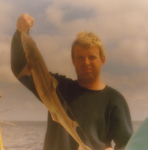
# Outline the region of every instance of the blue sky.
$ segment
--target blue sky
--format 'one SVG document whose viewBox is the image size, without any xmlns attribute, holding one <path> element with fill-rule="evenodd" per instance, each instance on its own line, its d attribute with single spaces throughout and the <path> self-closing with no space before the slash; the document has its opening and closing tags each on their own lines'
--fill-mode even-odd
<svg viewBox="0 0 148 150">
<path fill-rule="evenodd" d="M 76 80 L 76 76 L 71 61 L 70 54 L 71 44 L 79 31 L 91 31 L 97 34 L 100 38 L 104 46 L 106 53 L 106 62 L 102 69 L 101 78 L 104 82 L 120 91 L 126 99 L 130 109 L 132 120 L 144 120 L 148 115 L 148 58 L 148 21 L 147 17 L 148 11 L 148 2 L 145 0 L 126 0 L 122 1 L 116 0 L 90 0 L 77 0 L 73 1 L 65 0 L 31 0 L 33 1 L 25 0 L 0 0 L 0 16 L 1 20 L 0 27 L 0 43 L 1 47 L 0 52 L 0 93 L 2 97 L 0 100 L 0 120 L 47 120 L 47 110 L 35 97 L 32 93 L 19 83 L 12 73 L 10 65 L 10 52 L 12 36 L 16 29 L 16 23 L 18 16 L 24 13 L 28 13 L 35 19 L 35 23 L 30 32 L 31 35 L 35 40 L 45 60 L 49 70 L 63 74 Z"/>
</svg>

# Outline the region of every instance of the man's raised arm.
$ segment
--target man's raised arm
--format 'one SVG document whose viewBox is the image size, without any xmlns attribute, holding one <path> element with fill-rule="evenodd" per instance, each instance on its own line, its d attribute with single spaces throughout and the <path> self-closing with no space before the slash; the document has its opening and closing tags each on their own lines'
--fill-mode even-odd
<svg viewBox="0 0 148 150">
<path fill-rule="evenodd" d="M 26 60 L 22 45 L 20 33 L 21 35 L 21 32 L 28 32 L 30 28 L 30 26 L 31 28 L 34 22 L 34 19 L 30 16 L 27 14 L 22 14 L 22 15 L 18 17 L 17 24 L 17 30 L 14 35 L 12 40 L 11 47 L 11 67 L 14 74 L 16 76 L 18 75 L 25 65 L 26 64 Z"/>
<path fill-rule="evenodd" d="M 30 16 L 27 14 L 22 14 L 22 15 L 18 17 L 17 24 L 17 29 L 12 39 L 11 48 L 11 67 L 13 74 L 17 77 L 22 70 L 25 66 L 27 63 L 25 55 L 22 44 L 21 37 L 21 32 L 25 32 L 28 33 L 30 28 L 32 27 L 34 23 L 34 19 Z M 38 95 L 35 89 L 34 82 L 33 84 L 32 76 L 24 76 L 19 79 L 18 80 L 30 90 L 38 97 Z"/>
</svg>

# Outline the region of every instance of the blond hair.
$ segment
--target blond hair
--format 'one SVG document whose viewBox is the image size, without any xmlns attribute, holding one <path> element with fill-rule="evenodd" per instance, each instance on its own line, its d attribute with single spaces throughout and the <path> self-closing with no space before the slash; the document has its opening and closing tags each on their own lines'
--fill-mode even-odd
<svg viewBox="0 0 148 150">
<path fill-rule="evenodd" d="M 79 32 L 77 36 L 72 45 L 71 52 L 72 59 L 74 56 L 74 48 L 76 45 L 80 46 L 84 48 L 97 47 L 99 51 L 101 59 L 104 55 L 105 57 L 105 51 L 103 45 L 98 36 L 91 32 Z"/>
</svg>

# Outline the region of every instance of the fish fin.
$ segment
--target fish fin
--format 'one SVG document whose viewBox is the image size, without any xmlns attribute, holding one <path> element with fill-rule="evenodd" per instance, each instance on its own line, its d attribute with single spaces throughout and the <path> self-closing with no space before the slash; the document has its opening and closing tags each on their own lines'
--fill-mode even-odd
<svg viewBox="0 0 148 150">
<path fill-rule="evenodd" d="M 52 112 L 51 111 L 52 120 L 57 122 L 60 123 L 60 122 L 56 114 Z"/>
<path fill-rule="evenodd" d="M 22 77 L 23 76 L 30 76 L 31 74 L 31 65 L 30 67 L 29 62 L 22 70 L 17 77 L 18 78 Z"/>
<path fill-rule="evenodd" d="M 57 89 L 56 88 L 58 84 L 58 82 L 53 76 L 52 78 L 52 83 L 53 89 Z"/>
<path fill-rule="evenodd" d="M 73 125 L 75 130 L 76 130 L 76 128 L 80 125 L 75 121 L 73 121 Z"/>
</svg>

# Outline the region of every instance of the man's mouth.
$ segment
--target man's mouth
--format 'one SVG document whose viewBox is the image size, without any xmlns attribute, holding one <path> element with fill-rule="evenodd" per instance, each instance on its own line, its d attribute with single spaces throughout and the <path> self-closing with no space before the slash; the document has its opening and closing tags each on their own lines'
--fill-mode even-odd
<svg viewBox="0 0 148 150">
<path fill-rule="evenodd" d="M 82 68 L 82 71 L 87 72 L 92 72 L 92 69 L 90 68 Z"/>
</svg>

